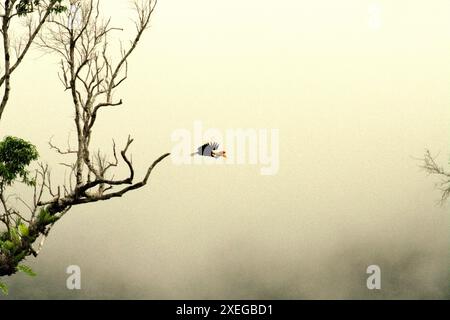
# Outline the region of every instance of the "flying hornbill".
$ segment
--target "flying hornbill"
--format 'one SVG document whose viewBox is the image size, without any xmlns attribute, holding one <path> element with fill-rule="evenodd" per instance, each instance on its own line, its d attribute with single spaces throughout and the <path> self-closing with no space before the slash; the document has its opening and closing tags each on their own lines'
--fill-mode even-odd
<svg viewBox="0 0 450 320">
<path fill-rule="evenodd" d="M 226 151 L 217 151 L 219 144 L 215 142 L 209 142 L 211 143 L 206 143 L 198 148 L 196 152 L 192 153 L 191 156 L 197 155 L 213 157 L 214 158 L 218 158 L 222 157 L 226 158 Z"/>
</svg>

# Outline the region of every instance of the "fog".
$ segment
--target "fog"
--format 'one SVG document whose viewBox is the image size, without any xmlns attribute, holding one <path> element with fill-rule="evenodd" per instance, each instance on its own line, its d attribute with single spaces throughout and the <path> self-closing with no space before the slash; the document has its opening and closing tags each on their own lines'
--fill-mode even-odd
<svg viewBox="0 0 450 320">
<path fill-rule="evenodd" d="M 2 280 L 9 284 L 10 294 L 5 299 L 176 299 L 433 299 L 449 299 L 449 204 L 437 205 L 440 195 L 435 188 L 436 178 L 425 175 L 417 161 L 429 147 L 444 166 L 449 163 L 450 75 L 450 3 L 446 1 L 360 1 L 260 1 L 160 0 L 150 27 L 129 63 L 129 77 L 116 96 L 123 99 L 125 105 L 103 112 L 94 133 L 95 145 L 110 153 L 112 137 L 121 146 L 129 133 L 135 138 L 131 151 L 138 178 L 155 158 L 175 147 L 170 135 L 177 129 L 193 130 L 195 120 L 223 132 L 236 128 L 279 129 L 279 171 L 273 175 L 260 175 L 260 164 L 177 165 L 169 158 L 157 166 L 147 186 L 117 199 L 72 208 L 51 232 L 39 257 L 25 261 L 38 274 L 33 279 L 21 273 Z M 47 147 L 49 138 L 61 145 L 75 136 L 70 99 L 57 79 L 57 58 L 34 51 L 15 74 L 12 96 L 1 123 L 1 135 L 17 135 L 36 144 L 43 160 L 53 167 L 55 182 L 62 183 L 65 169 L 57 164 L 63 160 Z M 104 14 L 113 14 L 113 23 L 124 27 L 121 38 L 133 35 L 129 6 L 125 1 L 109 1 Z M 66 289 L 66 267 L 75 264 L 81 267 L 81 290 Z M 381 290 L 367 290 L 367 266 L 378 265 L 381 269 Z M 374 4 L 380 9 L 379 23 L 372 24 Z"/>
</svg>

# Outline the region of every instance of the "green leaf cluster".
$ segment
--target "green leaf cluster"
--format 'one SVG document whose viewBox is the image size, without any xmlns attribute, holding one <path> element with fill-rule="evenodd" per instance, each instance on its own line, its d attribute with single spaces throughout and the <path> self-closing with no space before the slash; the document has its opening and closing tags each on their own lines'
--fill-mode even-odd
<svg viewBox="0 0 450 320">
<path fill-rule="evenodd" d="M 12 184 L 17 178 L 21 178 L 23 182 L 29 185 L 34 185 L 35 181 L 29 178 L 29 172 L 25 169 L 32 161 L 37 159 L 39 155 L 34 145 L 22 139 L 16 137 L 6 136 L 0 143 L 0 184 L 3 186 Z"/>
<path fill-rule="evenodd" d="M 34 11 L 36 6 L 37 6 L 43 1 L 39 0 L 20 0 L 16 5 L 16 10 L 18 15 L 20 16 L 24 16 Z M 66 6 L 62 4 L 62 0 L 51 0 L 50 3 L 54 5 L 51 11 L 56 13 L 60 13 L 65 11 L 67 8 Z"/>
<path fill-rule="evenodd" d="M 36 275 L 36 274 L 29 266 L 23 265 L 18 265 L 16 269 L 18 269 L 16 270 L 24 273 L 32 277 L 35 277 Z"/>
<path fill-rule="evenodd" d="M 29 276 L 34 277 L 37 275 L 32 269 L 31 267 L 21 264 L 22 265 L 18 265 L 16 268 L 17 271 L 22 272 Z M 4 283 L 0 281 L 0 293 L 2 293 L 4 295 L 8 295 L 9 291 L 9 290 L 8 286 Z"/>
<path fill-rule="evenodd" d="M 5 232 L 1 235 L 0 240 L 0 251 L 9 255 L 14 255 L 18 250 L 21 244 L 21 238 L 17 229 L 11 226 L 9 232 Z"/>
<path fill-rule="evenodd" d="M 19 232 L 22 237 L 28 237 L 29 235 L 29 230 L 28 226 L 24 225 L 26 224 L 20 223 L 18 227 Z"/>
<path fill-rule="evenodd" d="M 11 240 L 7 240 L 3 241 L 0 240 L 0 249 L 2 252 L 6 252 L 8 253 L 14 248 L 14 244 Z"/>
<path fill-rule="evenodd" d="M 0 290 L 4 295 L 8 295 L 9 289 L 8 291 L 8 287 L 5 283 L 1 282 L 0 283 Z"/>
<path fill-rule="evenodd" d="M 38 218 L 39 223 L 43 225 L 47 225 L 56 222 L 58 219 L 58 217 L 53 215 L 47 210 L 44 208 L 42 208 L 39 213 Z"/>
</svg>

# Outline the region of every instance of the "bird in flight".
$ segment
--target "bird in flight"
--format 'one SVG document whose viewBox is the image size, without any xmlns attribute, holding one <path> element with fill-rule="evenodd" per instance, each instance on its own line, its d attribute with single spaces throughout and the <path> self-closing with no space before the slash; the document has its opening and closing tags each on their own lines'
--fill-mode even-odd
<svg viewBox="0 0 450 320">
<path fill-rule="evenodd" d="M 213 157 L 214 158 L 218 158 L 222 157 L 226 158 L 226 151 L 217 151 L 219 144 L 215 142 L 209 142 L 211 143 L 206 143 L 203 145 L 197 148 L 197 151 L 191 154 L 191 156 L 197 155 Z"/>
</svg>

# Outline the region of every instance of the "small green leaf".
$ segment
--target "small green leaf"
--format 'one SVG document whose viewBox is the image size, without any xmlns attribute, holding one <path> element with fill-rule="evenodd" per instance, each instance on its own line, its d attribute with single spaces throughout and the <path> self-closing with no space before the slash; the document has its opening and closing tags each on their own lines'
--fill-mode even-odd
<svg viewBox="0 0 450 320">
<path fill-rule="evenodd" d="M 14 247 L 14 243 L 12 241 L 8 240 L 6 240 L 3 244 L 4 248 L 8 250 L 10 250 Z"/>
<path fill-rule="evenodd" d="M 29 234 L 29 230 L 27 226 L 25 224 L 21 223 L 20 225 L 19 223 L 19 231 L 22 236 L 28 236 Z"/>
<path fill-rule="evenodd" d="M 9 292 L 8 287 L 7 285 L 1 282 L 0 283 L 0 290 L 4 295 L 8 295 Z"/>
<path fill-rule="evenodd" d="M 10 238 L 13 243 L 18 244 L 20 243 L 20 238 L 18 230 L 16 228 L 12 227 L 11 229 L 10 227 Z"/>
<path fill-rule="evenodd" d="M 22 272 L 28 275 L 33 277 L 37 275 L 36 274 L 29 266 L 23 265 L 18 265 L 17 268 L 17 270 Z"/>
<path fill-rule="evenodd" d="M 45 208 L 42 208 L 39 214 L 38 218 L 40 222 L 41 223 L 45 225 L 56 222 L 58 219 L 59 218 L 55 216 L 50 214 Z"/>
</svg>

